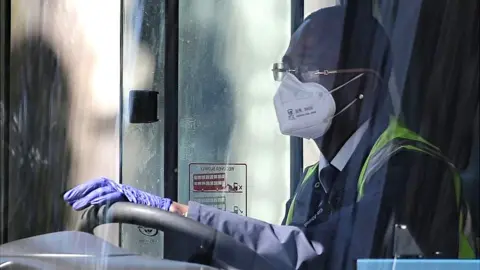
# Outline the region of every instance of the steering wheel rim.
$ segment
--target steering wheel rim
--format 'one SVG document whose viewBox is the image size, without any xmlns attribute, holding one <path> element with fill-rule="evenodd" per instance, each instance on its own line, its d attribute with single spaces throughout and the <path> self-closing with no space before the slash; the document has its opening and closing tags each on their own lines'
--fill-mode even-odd
<svg viewBox="0 0 480 270">
<path fill-rule="evenodd" d="M 187 261 L 193 263 L 198 263 L 206 265 L 212 265 L 213 253 L 217 239 L 216 237 L 219 232 L 210 227 L 183 216 L 156 208 L 127 202 L 118 202 L 109 206 L 105 205 L 99 207 L 95 206 L 89 208 L 83 212 L 81 218 L 77 224 L 76 229 L 78 231 L 94 234 L 94 229 L 102 224 L 113 223 L 125 223 L 143 226 L 149 228 L 153 228 L 158 229 L 164 232 L 169 231 L 175 231 L 201 240 L 202 244 L 199 250 Z"/>
<path fill-rule="evenodd" d="M 218 263 L 224 266 L 235 265 L 242 261 L 248 260 L 253 266 L 247 269 L 272 269 L 270 262 L 230 236 L 218 231 L 211 227 L 203 224 L 187 217 L 152 207 L 125 202 L 117 202 L 111 205 L 106 205 L 98 207 L 94 206 L 89 208 L 83 212 L 81 218 L 77 224 L 76 230 L 79 231 L 93 234 L 95 228 L 101 225 L 111 223 L 124 223 L 143 226 L 160 230 L 164 232 L 177 232 L 202 240 L 202 246 L 208 255 Z M 234 249 L 233 256 L 227 256 L 228 252 Z M 241 256 L 236 256 L 238 252 L 242 254 Z M 230 267 L 225 267 L 225 269 L 230 269 Z"/>
<path fill-rule="evenodd" d="M 131 224 L 158 229 L 165 232 L 174 231 L 205 241 L 210 244 L 215 243 L 218 234 L 222 234 L 211 227 L 198 222 L 192 219 L 177 214 L 152 207 L 126 202 L 117 202 L 111 205 L 105 205 L 98 207 L 93 206 L 83 212 L 81 218 L 77 224 L 76 230 L 88 233 L 93 234 L 95 228 L 101 225 L 111 223 L 124 223 Z"/>
</svg>

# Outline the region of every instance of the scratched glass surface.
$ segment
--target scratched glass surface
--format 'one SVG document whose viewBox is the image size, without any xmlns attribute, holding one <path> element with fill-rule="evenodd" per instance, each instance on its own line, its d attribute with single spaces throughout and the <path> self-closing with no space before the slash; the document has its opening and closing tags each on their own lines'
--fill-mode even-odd
<svg viewBox="0 0 480 270">
<path fill-rule="evenodd" d="M 73 229 L 78 217 L 62 199 L 62 195 L 68 188 L 99 175 L 118 178 L 116 174 L 118 141 L 115 127 L 119 102 L 118 97 L 118 38 L 118 26 L 119 4 L 103 2 L 97 4 L 93 9 L 88 7 L 92 1 L 21 1 L 11 1 L 11 18 L 10 89 L 2 89 L 2 129 L 2 197 L 2 230 L 6 229 L 8 241 L 55 231 Z M 8 180 L 8 189 L 3 189 L 4 182 Z M 119 237 L 105 237 L 114 242 Z M 8 213 L 7 220 L 3 220 L 3 213 Z M 6 16 L 1 15 L 2 27 Z M 3 140 L 7 131 L 9 141 Z"/>
<path fill-rule="evenodd" d="M 164 127 L 163 102 L 160 102 L 159 111 L 159 122 L 144 124 L 129 124 L 128 99 L 130 90 L 151 90 L 159 92 L 160 100 L 163 100 L 164 74 L 163 68 L 165 43 L 164 28 L 165 13 L 164 0 L 148 0 L 146 1 L 126 1 L 130 4 L 126 6 L 124 27 L 125 31 L 124 42 L 124 64 L 123 73 L 124 77 L 123 126 L 122 156 L 123 160 L 122 179 L 123 183 L 159 196 L 163 196 L 163 161 L 164 151 L 163 142 Z M 163 233 L 155 229 L 125 224 L 121 228 L 121 246 L 131 251 L 157 257 L 163 257 Z"/>
<path fill-rule="evenodd" d="M 251 0 L 223 1 L 206 0 L 201 2 L 193 1 L 180 1 L 180 33 L 179 138 L 179 201 L 196 200 L 232 212 L 236 212 L 270 222 L 279 223 L 283 214 L 283 205 L 289 193 L 288 175 L 289 171 L 289 147 L 288 138 L 279 134 L 271 101 L 278 83 L 271 80 L 270 67 L 281 55 L 288 44 L 290 27 L 289 16 L 291 2 L 274 0 L 256 1 Z M 208 163 L 226 168 L 235 166 L 235 172 L 198 173 L 200 177 L 208 177 L 197 181 L 203 185 L 202 189 L 211 188 L 229 190 L 227 185 L 236 185 L 238 190 L 241 185 L 246 194 L 244 199 L 227 198 L 227 204 L 222 203 L 226 194 L 219 193 L 213 197 L 204 199 L 195 197 L 189 192 L 196 188 L 192 183 L 196 168 L 202 166 L 195 163 Z M 244 171 L 246 177 L 244 181 L 238 180 Z M 228 179 L 234 179 L 231 184 Z"/>
<path fill-rule="evenodd" d="M 13 0 L 11 14 L 10 89 L 2 89 L 0 104 L 2 197 L 0 241 L 4 242 L 56 231 L 73 230 L 79 215 L 66 205 L 61 196 L 65 190 L 99 176 L 120 180 L 120 154 L 123 159 L 121 174 L 124 183 L 157 195 L 163 195 L 164 133 L 164 116 L 165 0 L 125 0 L 123 89 L 119 90 L 120 51 L 119 32 L 120 0 Z M 271 64 L 280 61 L 290 41 L 292 1 L 284 0 L 181 0 L 180 4 L 179 45 L 179 151 L 178 156 L 179 202 L 194 200 L 223 210 L 277 224 L 282 220 L 290 190 L 296 188 L 290 186 L 290 138 L 279 133 L 272 100 L 278 85 L 271 77 Z M 471 44 L 478 46 L 477 24 L 469 21 L 471 9 L 445 1 L 387 1 L 374 0 L 363 2 L 365 10 L 372 13 L 384 28 L 391 42 L 393 66 L 387 89 L 393 105 L 392 114 L 400 118 L 412 129 L 440 148 L 460 172 L 465 200 L 471 209 L 471 229 L 479 227 L 479 160 L 478 51 Z M 123 224 L 120 234 L 117 226 L 108 225 L 98 235 L 133 252 L 159 257 L 163 256 L 163 234 L 155 229 Z M 147 89 L 159 92 L 159 122 L 148 124 L 128 124 L 128 92 L 135 89 Z M 315 141 L 303 140 L 303 167 L 318 162 L 320 153 Z M 344 0 L 304 0 L 305 16 L 320 8 L 348 2 Z M 423 179 L 435 174 L 440 168 L 419 165 L 411 170 Z M 179 235 L 178 244 L 191 243 L 183 251 L 191 253 L 197 247 L 195 242 L 182 241 Z M 421 195 L 429 204 L 433 199 L 433 189 Z M 120 106 L 124 108 L 123 123 L 118 122 Z M 119 125 L 123 127 L 123 142 L 119 141 Z M 118 98 L 121 90 L 125 99 Z M 441 223 L 437 230 L 444 230 Z"/>
</svg>

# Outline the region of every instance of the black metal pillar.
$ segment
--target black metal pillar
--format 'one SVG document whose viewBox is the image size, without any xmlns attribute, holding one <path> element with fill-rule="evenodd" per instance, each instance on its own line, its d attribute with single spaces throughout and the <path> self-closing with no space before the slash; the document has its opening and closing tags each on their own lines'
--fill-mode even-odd
<svg viewBox="0 0 480 270">
<path fill-rule="evenodd" d="M 303 173 L 303 138 L 291 137 L 290 140 L 290 191 L 291 197 L 293 197 L 297 186 L 300 180 Z M 291 33 L 293 34 L 296 30 L 302 23 L 304 20 L 304 0 L 291 0 Z"/>
<path fill-rule="evenodd" d="M 178 79 L 179 45 L 179 0 L 169 0 L 165 2 L 165 53 L 164 72 L 165 76 L 164 87 L 165 94 L 164 107 L 164 196 L 177 202 L 178 196 L 178 106 L 179 98 L 178 87 L 179 83 Z M 175 236 L 169 233 L 164 233 L 164 240 L 164 255 L 165 258 L 174 258 L 176 251 L 168 248 L 170 244 L 175 242 Z"/>
<path fill-rule="evenodd" d="M 165 119 L 164 140 L 165 142 L 164 146 L 165 169 L 164 173 L 165 197 L 170 198 L 176 202 L 178 195 L 178 181 L 177 177 L 178 173 L 178 95 L 178 69 L 179 47 L 179 10 L 178 1 L 173 0 L 165 1 L 165 13 L 166 18 L 165 23 L 165 65 L 164 69 L 165 75 L 165 100 L 164 113 Z"/>
<path fill-rule="evenodd" d="M 11 0 L 2 0 L 0 3 L 0 100 L 4 108 L 0 108 L 2 116 L 1 130 L 0 139 L 1 139 L 0 148 L 2 154 L 1 158 L 0 167 L 1 176 L 0 183 L 0 245 L 8 241 L 8 195 L 9 187 L 8 183 L 9 177 L 9 154 L 8 150 L 9 142 L 9 128 L 10 110 L 9 106 L 10 98 L 9 91 L 10 93 L 10 42 L 11 20 Z"/>
</svg>

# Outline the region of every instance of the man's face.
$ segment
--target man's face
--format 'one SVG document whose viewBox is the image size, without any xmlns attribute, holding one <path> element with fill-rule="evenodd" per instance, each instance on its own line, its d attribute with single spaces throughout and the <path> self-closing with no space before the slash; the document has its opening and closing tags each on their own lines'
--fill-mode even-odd
<svg viewBox="0 0 480 270">
<path fill-rule="evenodd" d="M 322 22 L 316 19 L 314 23 L 310 20 L 304 22 L 294 34 L 291 39 L 289 47 L 285 53 L 282 61 L 287 68 L 296 70 L 295 74 L 300 81 L 305 82 L 313 82 L 321 84 L 328 89 L 333 88 L 334 75 L 330 75 L 326 76 L 322 75 L 314 74 L 315 71 L 333 70 L 337 69 L 341 44 L 342 30 L 340 25 L 335 26 L 327 22 Z"/>
<path fill-rule="evenodd" d="M 301 81 L 306 83 L 311 82 L 320 84 L 329 90 L 344 83 L 358 75 L 358 73 L 348 73 L 336 75 L 332 74 L 328 75 L 315 74 L 315 71 L 333 70 L 337 70 L 339 65 L 343 34 L 343 24 L 340 17 L 334 20 L 330 18 L 321 19 L 317 18 L 314 20 L 305 21 L 292 36 L 290 44 L 282 60 L 283 63 L 287 69 L 294 70 L 293 74 Z M 334 99 L 338 110 L 346 106 L 358 97 L 362 92 L 361 80 L 356 80 L 339 90 L 332 93 Z"/>
</svg>

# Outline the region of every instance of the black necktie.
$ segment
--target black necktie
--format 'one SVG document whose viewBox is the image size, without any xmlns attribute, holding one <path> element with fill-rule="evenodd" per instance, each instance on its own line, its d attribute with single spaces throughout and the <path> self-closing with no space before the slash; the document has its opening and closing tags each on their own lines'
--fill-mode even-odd
<svg viewBox="0 0 480 270">
<path fill-rule="evenodd" d="M 314 221 L 317 222 L 322 222 L 326 220 L 332 211 L 333 211 L 337 208 L 336 202 L 332 202 L 332 196 L 335 197 L 336 192 L 336 186 L 335 181 L 339 171 L 333 165 L 329 165 L 321 170 L 320 171 L 318 178 L 314 185 L 314 193 L 312 197 L 311 210 L 311 217 L 307 223 L 309 224 Z"/>
<path fill-rule="evenodd" d="M 326 194 L 329 194 L 334 184 L 336 177 L 337 176 L 339 171 L 333 165 L 329 164 L 329 165 L 320 170 L 318 182 L 320 186 Z"/>
</svg>

